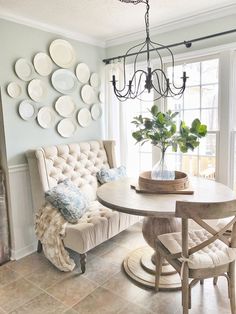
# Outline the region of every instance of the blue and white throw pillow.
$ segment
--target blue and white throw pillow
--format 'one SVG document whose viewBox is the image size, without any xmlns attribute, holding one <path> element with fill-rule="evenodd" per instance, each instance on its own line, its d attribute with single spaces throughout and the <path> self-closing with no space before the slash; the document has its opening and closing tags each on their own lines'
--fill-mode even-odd
<svg viewBox="0 0 236 314">
<path fill-rule="evenodd" d="M 126 176 L 126 168 L 123 166 L 121 166 L 117 168 L 102 169 L 96 174 L 97 176 L 98 181 L 102 184 L 113 181 L 120 179 Z"/>
<path fill-rule="evenodd" d="M 45 192 L 45 196 L 46 200 L 59 210 L 63 216 L 68 222 L 73 223 L 77 223 L 79 218 L 84 214 L 87 209 L 89 205 L 88 201 L 78 188 L 68 179 L 61 181 L 59 181 L 58 185 L 49 190 Z"/>
</svg>

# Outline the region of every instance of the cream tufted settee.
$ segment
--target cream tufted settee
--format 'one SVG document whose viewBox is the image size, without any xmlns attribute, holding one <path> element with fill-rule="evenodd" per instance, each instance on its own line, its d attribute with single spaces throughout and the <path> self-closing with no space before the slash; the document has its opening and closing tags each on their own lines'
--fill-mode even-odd
<svg viewBox="0 0 236 314">
<path fill-rule="evenodd" d="M 139 220 L 139 217 L 117 212 L 103 206 L 96 200 L 96 192 L 98 185 L 96 174 L 101 168 L 112 168 L 116 166 L 114 148 L 114 141 L 91 141 L 77 143 L 60 145 L 41 148 L 27 153 L 27 157 L 30 171 L 33 201 L 35 212 L 45 203 L 44 196 L 44 192 L 57 185 L 58 181 L 68 178 L 85 194 L 90 201 L 90 206 L 87 212 L 81 218 L 77 224 L 67 224 L 64 242 L 65 246 L 80 254 L 81 267 L 83 272 L 85 271 L 86 252 L 120 232 Z M 39 244 L 38 250 L 41 249 Z"/>
</svg>

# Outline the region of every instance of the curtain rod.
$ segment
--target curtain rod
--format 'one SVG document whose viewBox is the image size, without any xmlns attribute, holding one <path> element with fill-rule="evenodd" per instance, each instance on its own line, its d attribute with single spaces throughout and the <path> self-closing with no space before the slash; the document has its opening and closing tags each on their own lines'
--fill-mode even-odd
<svg viewBox="0 0 236 314">
<path fill-rule="evenodd" d="M 155 49 L 150 49 L 150 53 L 152 51 L 160 50 L 168 48 L 176 47 L 178 46 L 185 45 L 186 48 L 190 48 L 192 45 L 192 43 L 208 39 L 216 37 L 225 35 L 236 32 L 236 29 L 231 29 L 233 30 L 230 30 L 206 36 L 193 39 L 192 40 L 184 41 L 172 44 Z M 102 61 L 106 64 L 109 64 L 111 60 L 112 61 L 117 59 L 121 59 L 125 57 L 129 57 L 137 55 L 137 53 L 129 53 L 131 54 L 123 55 L 122 55 L 105 59 Z M 139 53 L 140 54 L 146 53 L 147 52 L 146 50 Z"/>
</svg>

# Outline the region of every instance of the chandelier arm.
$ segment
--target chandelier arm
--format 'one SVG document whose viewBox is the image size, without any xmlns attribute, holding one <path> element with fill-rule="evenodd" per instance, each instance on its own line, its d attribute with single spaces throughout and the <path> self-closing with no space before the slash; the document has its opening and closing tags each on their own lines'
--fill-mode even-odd
<svg viewBox="0 0 236 314">
<path fill-rule="evenodd" d="M 130 81 L 131 81 L 131 85 L 133 81 L 138 73 L 140 72 L 139 79 L 137 87 L 137 89 L 135 85 L 136 92 L 137 95 L 140 86 L 141 80 L 143 74 L 146 75 L 146 72 L 140 69 L 136 71 L 133 75 Z M 136 93 L 134 92 L 132 90 L 132 84 L 131 87 L 131 93 L 134 94 Z"/>
<path fill-rule="evenodd" d="M 126 53 L 126 54 L 123 59 L 124 60 L 123 63 L 123 74 L 124 72 L 123 77 L 124 84 L 123 86 L 119 91 L 121 92 L 125 90 L 126 86 L 126 58 L 128 53 L 129 55 L 129 52 L 136 48 L 140 46 L 142 46 L 141 50 L 143 47 L 144 45 L 145 47 L 146 41 L 143 42 L 130 48 Z"/>
<path fill-rule="evenodd" d="M 161 64 L 161 67 L 163 70 L 164 66 L 163 62 L 162 57 L 158 50 L 155 50 L 160 60 Z M 155 47 L 152 42 L 151 40 L 150 43 L 150 44 L 153 49 L 155 49 Z"/>
<path fill-rule="evenodd" d="M 146 40 L 144 44 L 138 52 L 134 60 L 134 67 L 133 65 L 134 69 L 134 74 L 137 70 L 136 69 L 137 62 L 137 59 L 139 56 L 142 50 L 146 45 Z M 134 83 L 136 87 L 136 80 Z"/>
<path fill-rule="evenodd" d="M 160 83 L 160 79 L 156 72 L 154 72 L 154 73 L 156 77 L 158 89 L 156 88 L 154 84 L 153 85 L 154 90 L 160 95 L 162 96 L 166 93 L 163 91 L 162 85 L 161 87 L 162 84 Z"/>
</svg>

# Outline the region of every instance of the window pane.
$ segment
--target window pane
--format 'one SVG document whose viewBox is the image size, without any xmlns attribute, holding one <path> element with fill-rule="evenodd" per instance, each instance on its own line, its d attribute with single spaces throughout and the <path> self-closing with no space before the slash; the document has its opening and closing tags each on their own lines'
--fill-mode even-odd
<svg viewBox="0 0 236 314">
<path fill-rule="evenodd" d="M 178 111 L 182 109 L 183 107 L 183 97 L 177 99 L 171 97 L 167 99 L 167 110 L 176 111 Z"/>
<path fill-rule="evenodd" d="M 184 109 L 200 108 L 200 88 L 199 86 L 197 87 L 190 87 L 186 88 L 185 92 L 184 93 Z"/>
<path fill-rule="evenodd" d="M 140 153 L 140 171 L 147 171 L 152 169 L 152 154 L 150 153 Z"/>
<path fill-rule="evenodd" d="M 202 67 L 201 71 L 202 77 L 202 84 L 217 83 L 218 81 L 218 66 L 219 62 L 218 59 L 214 59 L 212 60 L 208 60 L 201 62 Z"/>
<path fill-rule="evenodd" d="M 192 156 L 184 154 L 182 156 L 182 171 L 183 171 L 191 175 L 198 175 L 198 156 Z"/>
<path fill-rule="evenodd" d="M 191 63 L 184 66 L 184 71 L 186 71 L 186 74 L 188 78 L 186 83 L 186 87 L 187 86 L 199 85 L 200 83 L 200 62 L 195 62 L 197 63 Z"/>
<path fill-rule="evenodd" d="M 218 107 L 218 85 L 207 85 L 202 87 L 202 108 Z"/>
<path fill-rule="evenodd" d="M 181 78 L 183 75 L 183 66 L 181 65 L 179 65 L 174 67 L 174 72 L 172 67 L 168 67 L 167 70 L 167 75 L 171 84 L 173 83 L 173 77 L 174 79 L 174 83 L 176 87 L 182 86 L 183 82 L 182 78 Z"/>
<path fill-rule="evenodd" d="M 168 153 L 166 155 L 166 162 L 168 166 L 169 169 L 172 170 L 177 170 L 181 171 L 182 169 L 182 156 L 180 154 Z"/>
<path fill-rule="evenodd" d="M 213 130 L 218 130 L 218 110 L 216 109 L 203 109 L 201 113 L 201 121 L 202 123 L 207 125 L 207 127 L 208 131 Z"/>
<path fill-rule="evenodd" d="M 200 164 L 199 175 L 206 178 L 211 179 L 215 179 L 215 175 L 216 149 L 216 134 L 209 134 L 204 138 L 202 139 L 200 145 L 199 150 L 200 158 Z"/>
<path fill-rule="evenodd" d="M 216 134 L 206 134 L 208 135 L 204 138 L 202 138 L 200 143 L 199 150 L 199 154 L 202 156 L 215 156 L 216 154 Z"/>
<path fill-rule="evenodd" d="M 200 162 L 199 176 L 209 179 L 215 179 L 215 157 L 202 156 L 199 158 Z"/>
<path fill-rule="evenodd" d="M 200 119 L 200 110 L 185 110 L 184 113 L 184 120 L 186 124 L 190 127 L 192 122 L 193 122 L 193 120 L 197 118 Z"/>
</svg>

